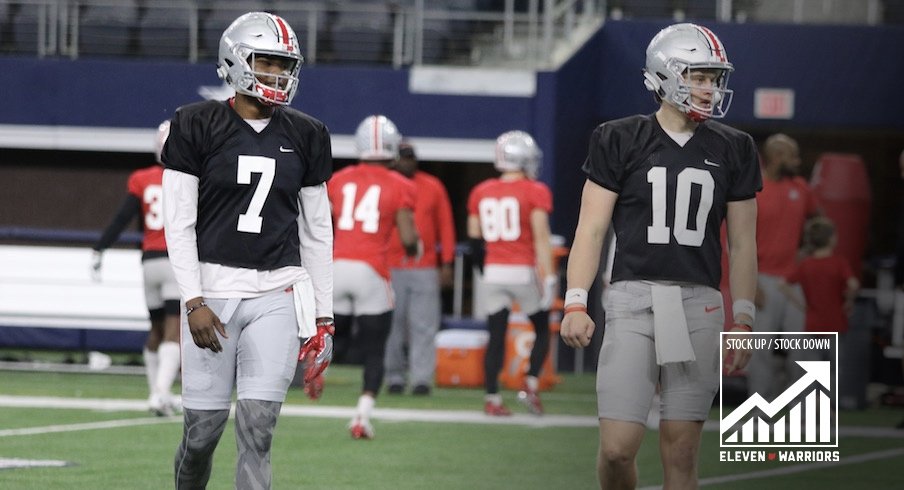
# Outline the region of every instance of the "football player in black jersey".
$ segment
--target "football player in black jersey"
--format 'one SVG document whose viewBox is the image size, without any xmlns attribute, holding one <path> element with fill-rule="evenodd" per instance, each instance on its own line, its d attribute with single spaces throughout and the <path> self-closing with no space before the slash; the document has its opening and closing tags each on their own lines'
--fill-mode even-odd
<svg viewBox="0 0 904 490">
<path fill-rule="evenodd" d="M 182 320 L 184 434 L 175 459 L 176 488 L 204 488 L 209 480 L 213 453 L 228 420 L 233 390 L 238 391 L 235 418 L 237 449 L 236 488 L 271 488 L 270 448 L 278 414 L 295 373 L 301 336 L 326 352 L 332 327 L 332 225 L 325 183 L 333 173 L 328 129 L 319 120 L 288 107 L 297 88 L 301 57 L 295 33 L 281 17 L 256 11 L 237 18 L 226 30 L 220 40 L 218 74 L 235 89 L 235 97 L 227 101 L 205 101 L 181 107 L 175 114 L 162 158 L 166 166 L 163 179 L 166 240 L 185 309 Z"/>
<path fill-rule="evenodd" d="M 718 387 L 720 337 L 724 319 L 720 292 L 720 225 L 727 220 L 730 249 L 730 279 L 734 302 L 734 332 L 750 331 L 756 312 L 752 302 L 756 289 L 755 195 L 762 186 L 756 150 L 751 136 L 712 120 L 724 116 L 731 99 L 726 80 L 733 69 L 718 38 L 707 28 L 691 24 L 676 24 L 657 33 L 646 50 L 645 85 L 661 104 L 656 114 L 634 116 L 601 124 L 594 132 L 583 170 L 587 174 L 577 228 L 567 267 L 567 289 L 561 335 L 568 346 L 587 347 L 596 326 L 587 313 L 587 292 L 597 273 L 604 238 L 611 221 L 617 242 L 610 287 L 605 292 L 606 327 L 599 359 L 597 382 L 600 441 L 597 468 L 602 489 L 635 488 L 637 481 L 636 454 L 641 444 L 657 384 L 660 390 L 660 448 L 666 488 L 697 488 L 697 455 L 702 429 Z M 722 368 L 729 374 L 745 367 L 750 351 L 727 350 Z"/>
</svg>

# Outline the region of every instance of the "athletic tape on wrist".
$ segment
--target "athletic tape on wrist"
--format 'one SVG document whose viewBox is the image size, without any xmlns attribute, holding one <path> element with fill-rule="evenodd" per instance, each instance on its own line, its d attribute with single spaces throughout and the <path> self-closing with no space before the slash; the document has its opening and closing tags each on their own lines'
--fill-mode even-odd
<svg viewBox="0 0 904 490">
<path fill-rule="evenodd" d="M 749 300 L 745 299 L 738 299 L 733 302 L 733 313 L 736 320 L 739 314 L 744 314 L 749 315 L 751 323 L 755 321 L 756 313 L 756 308 L 753 302 Z"/>
<path fill-rule="evenodd" d="M 564 301 L 564 305 L 566 306 L 574 304 L 578 304 L 582 305 L 586 307 L 588 299 L 588 290 L 581 288 L 571 288 L 566 291 Z"/>
</svg>

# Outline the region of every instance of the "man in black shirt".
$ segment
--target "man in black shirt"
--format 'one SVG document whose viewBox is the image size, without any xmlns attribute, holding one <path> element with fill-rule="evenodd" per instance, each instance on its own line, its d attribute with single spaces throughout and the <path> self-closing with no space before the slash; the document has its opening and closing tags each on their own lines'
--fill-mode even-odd
<svg viewBox="0 0 904 490">
<path fill-rule="evenodd" d="M 756 313 L 752 302 L 756 288 L 755 195 L 762 185 L 755 146 L 750 136 L 712 120 L 724 116 L 732 96 L 726 82 L 732 69 L 720 40 L 707 28 L 692 24 L 677 24 L 663 30 L 649 43 L 644 74 L 646 87 L 653 92 L 661 108 L 653 115 L 639 115 L 605 123 L 594 131 L 583 170 L 587 174 L 579 220 L 567 267 L 567 289 L 561 336 L 570 347 L 587 347 L 595 327 L 587 312 L 587 292 L 597 272 L 602 244 L 611 221 L 617 239 L 611 283 L 605 294 L 606 328 L 600 354 L 597 383 L 600 444 L 597 467 L 601 488 L 635 488 L 637 481 L 635 458 L 645 432 L 647 416 L 658 384 L 661 397 L 660 448 L 666 488 L 696 487 L 696 463 L 702 428 L 718 388 L 719 334 L 723 325 L 722 297 L 718 289 L 721 276 L 720 225 L 727 220 L 731 258 L 730 283 L 735 298 L 733 331 L 749 331 Z M 729 374 L 743 368 L 749 358 L 749 351 L 727 351 L 724 370 Z"/>
<path fill-rule="evenodd" d="M 185 309 L 182 324 L 184 432 L 175 460 L 176 488 L 204 488 L 209 480 L 213 453 L 228 420 L 233 389 L 237 390 L 236 423 L 238 453 L 235 488 L 271 488 L 270 449 L 277 417 L 295 372 L 301 337 L 327 351 L 332 327 L 332 228 L 325 182 L 331 177 L 332 167 L 329 132 L 321 121 L 288 107 L 298 85 L 298 74 L 302 60 L 295 34 L 280 16 L 254 11 L 238 18 L 224 33 L 220 42 L 218 74 L 237 91 L 229 101 L 205 101 L 182 107 L 175 114 L 163 156 L 166 167 L 163 179 L 166 240 Z"/>
</svg>

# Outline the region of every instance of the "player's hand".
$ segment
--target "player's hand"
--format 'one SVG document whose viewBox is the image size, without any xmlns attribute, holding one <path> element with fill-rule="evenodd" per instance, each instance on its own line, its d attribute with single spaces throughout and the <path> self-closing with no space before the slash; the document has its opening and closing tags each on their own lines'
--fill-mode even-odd
<svg viewBox="0 0 904 490">
<path fill-rule="evenodd" d="M 439 279 L 440 277 L 440 288 L 450 288 L 454 286 L 454 274 L 452 264 L 446 263 L 441 265 L 440 270 Z"/>
<path fill-rule="evenodd" d="M 203 306 L 192 311 L 188 318 L 189 329 L 195 344 L 202 349 L 209 349 L 215 353 L 222 352 L 223 349 L 217 334 L 224 338 L 228 338 L 225 328 L 216 314 L 208 306 Z"/>
<path fill-rule="evenodd" d="M 582 348 L 588 346 L 595 330 L 595 324 L 586 311 L 572 311 L 564 315 L 561 325 L 560 334 L 566 345 L 575 348 Z"/>
<path fill-rule="evenodd" d="M 102 276 L 101 272 L 102 270 L 102 260 L 103 252 L 97 250 L 93 250 L 91 257 L 91 264 L 90 268 L 91 280 L 94 282 L 101 282 Z"/>
<path fill-rule="evenodd" d="M 312 399 L 318 399 L 323 389 L 322 373 L 330 364 L 333 352 L 333 337 L 335 330 L 333 318 L 323 317 L 316 320 L 317 332 L 314 336 L 307 339 L 300 349 L 298 360 L 304 363 L 304 373 L 305 393 Z"/>
<path fill-rule="evenodd" d="M 741 348 L 731 348 L 732 343 L 728 340 L 737 340 L 742 339 L 746 336 L 738 335 L 724 335 L 722 348 L 723 350 L 723 375 L 729 376 L 740 373 L 746 366 L 751 359 L 752 353 L 750 350 Z M 750 331 L 749 326 L 737 324 L 728 331 L 730 332 L 741 333 Z"/>
<path fill-rule="evenodd" d="M 554 275 L 547 275 L 544 279 L 541 299 L 540 302 L 540 306 L 541 310 L 548 311 L 552 305 L 555 299 L 558 287 L 558 278 Z"/>
</svg>

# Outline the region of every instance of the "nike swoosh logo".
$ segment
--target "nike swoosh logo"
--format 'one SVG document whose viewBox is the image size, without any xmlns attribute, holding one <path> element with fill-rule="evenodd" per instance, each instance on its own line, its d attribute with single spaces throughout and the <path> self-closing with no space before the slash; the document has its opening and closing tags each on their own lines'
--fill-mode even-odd
<svg viewBox="0 0 904 490">
<path fill-rule="evenodd" d="M 720 167 L 720 164 L 715 162 L 709 161 L 708 159 L 704 159 L 704 164 L 709 166 Z"/>
<path fill-rule="evenodd" d="M 715 311 L 721 308 L 720 306 L 716 306 L 710 307 L 711 306 L 706 306 L 704 309 L 706 313 L 710 313 Z"/>
<path fill-rule="evenodd" d="M 279 149 L 280 152 L 289 153 L 293 152 L 294 150 L 290 148 L 286 148 L 282 146 L 280 146 Z"/>
</svg>

